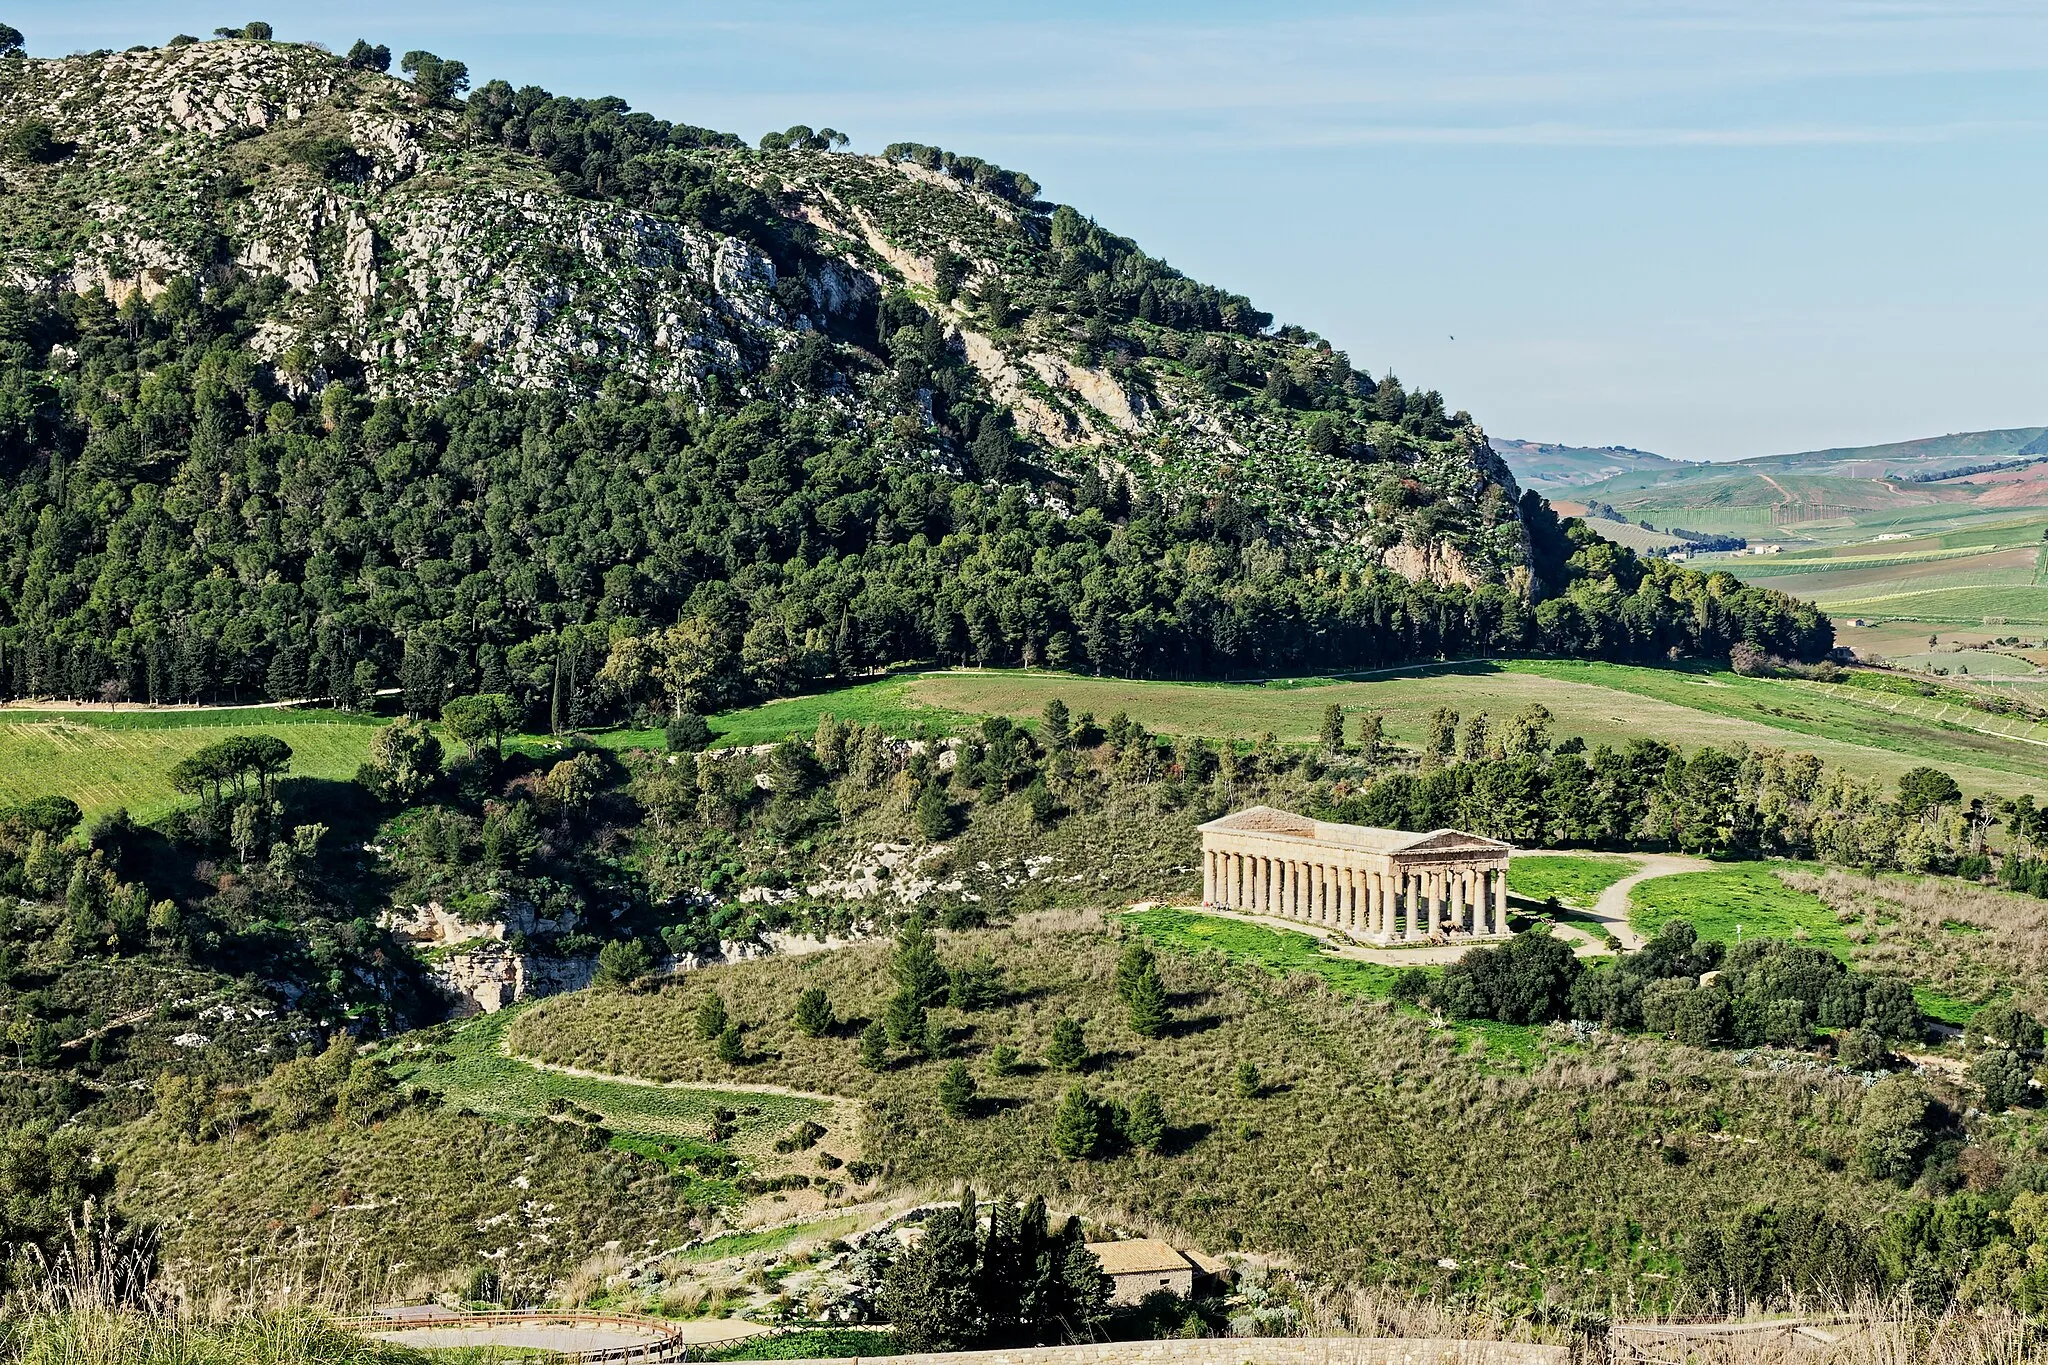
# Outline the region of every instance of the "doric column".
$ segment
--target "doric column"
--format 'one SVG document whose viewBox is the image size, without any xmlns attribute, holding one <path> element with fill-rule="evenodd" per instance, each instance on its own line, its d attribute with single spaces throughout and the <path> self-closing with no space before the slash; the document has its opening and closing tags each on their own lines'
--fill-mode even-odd
<svg viewBox="0 0 2048 1365">
<path fill-rule="evenodd" d="M 1507 869 L 1503 867 L 1495 870 L 1494 879 L 1495 933 L 1504 935 L 1509 933 Z"/>
<path fill-rule="evenodd" d="M 1425 937 L 1433 938 L 1441 931 L 1442 905 L 1441 900 L 1443 891 L 1442 874 L 1436 868 L 1425 871 Z"/>
<path fill-rule="evenodd" d="M 1227 904 L 1234 908 L 1241 908 L 1245 903 L 1245 871 L 1243 855 L 1237 852 L 1226 853 L 1227 864 L 1226 885 Z"/>
<path fill-rule="evenodd" d="M 1214 904 L 1216 889 L 1216 854 L 1214 850 L 1204 848 L 1203 853 L 1203 880 L 1202 905 L 1207 906 Z"/>
<path fill-rule="evenodd" d="M 1262 878 L 1262 858 L 1257 855 L 1247 855 L 1245 879 L 1247 900 L 1244 908 L 1254 913 L 1264 913 L 1261 899 L 1263 891 Z"/>
<path fill-rule="evenodd" d="M 1493 890 L 1497 873 L 1490 869 L 1482 869 L 1478 875 L 1478 890 L 1481 906 L 1481 912 L 1486 924 L 1486 931 L 1489 936 L 1496 935 L 1501 931 L 1496 921 Z"/>
<path fill-rule="evenodd" d="M 1400 869 L 1395 874 L 1397 881 L 1396 900 L 1397 908 L 1403 913 L 1402 936 L 1405 941 L 1411 941 L 1420 937 L 1419 915 L 1417 911 L 1414 877 L 1407 869 Z"/>
</svg>

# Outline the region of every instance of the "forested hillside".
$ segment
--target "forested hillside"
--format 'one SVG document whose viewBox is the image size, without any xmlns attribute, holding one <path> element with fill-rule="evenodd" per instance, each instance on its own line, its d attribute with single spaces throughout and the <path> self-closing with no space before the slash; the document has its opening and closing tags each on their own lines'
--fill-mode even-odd
<svg viewBox="0 0 2048 1365">
<path fill-rule="evenodd" d="M 912 143 L 869 158 L 836 151 L 840 135 L 796 127 L 749 149 L 735 137 L 493 80 L 470 92 L 462 63 L 409 53 L 407 82 L 366 42 L 345 57 L 270 39 L 263 35 L 0 65 L 0 255 L 0 690 L 10 695 L 172 701 L 363 696 L 395 685 L 418 714 L 461 692 L 504 691 L 557 727 L 624 713 L 713 708 L 906 659 L 1050 664 L 1127 674 L 1217 675 L 1530 648 L 1629 657 L 1725 653 L 1732 642 L 1809 659 L 1832 643 L 1826 619 L 1778 594 L 1628 556 L 1558 523 L 1439 395 L 1359 371 L 1324 341 L 1180 274 L 1008 170 Z"/>
</svg>

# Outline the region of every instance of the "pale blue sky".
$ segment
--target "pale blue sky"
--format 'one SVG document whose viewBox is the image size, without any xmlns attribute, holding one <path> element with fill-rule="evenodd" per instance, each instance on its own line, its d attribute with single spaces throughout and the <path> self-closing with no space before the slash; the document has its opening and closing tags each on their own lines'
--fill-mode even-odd
<svg viewBox="0 0 2048 1365">
<path fill-rule="evenodd" d="M 1887 0 L 1424 0 L 1418 3 L 836 3 L 472 2 L 224 0 L 46 0 L 6 8 L 36 56 L 121 46 L 263 17 L 286 39 L 369 40 L 466 59 L 473 73 L 580 95 L 619 94 L 641 109 L 749 136 L 800 121 L 849 131 L 862 151 L 899 139 L 937 143 L 1027 171 L 1065 200 L 1197 277 L 1247 293 L 1279 317 L 1320 331 L 1367 369 L 1440 389 L 1497 434 L 1718 458 L 2048 421 L 2048 183 L 2048 4 Z"/>
</svg>

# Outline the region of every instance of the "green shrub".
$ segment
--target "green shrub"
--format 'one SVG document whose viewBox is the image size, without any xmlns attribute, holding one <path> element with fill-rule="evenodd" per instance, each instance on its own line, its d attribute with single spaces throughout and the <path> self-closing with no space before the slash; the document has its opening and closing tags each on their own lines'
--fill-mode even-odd
<svg viewBox="0 0 2048 1365">
<path fill-rule="evenodd" d="M 937 1094 L 941 1107 L 952 1117 L 965 1118 L 972 1112 L 978 1087 L 965 1062 L 956 1060 L 949 1064 L 938 1083 Z"/>
<path fill-rule="evenodd" d="M 1982 1089 L 1984 1109 L 1997 1114 L 2029 1098 L 2029 1069 L 2021 1055 L 2010 1048 L 1993 1047 L 1972 1062 L 1967 1075 Z"/>
<path fill-rule="evenodd" d="M 1930 1127 L 1936 1109 L 1932 1098 L 1917 1077 L 1892 1075 L 1876 1083 L 1865 1093 L 1855 1131 L 1857 1161 L 1865 1173 L 1872 1178 L 1908 1183 L 1917 1173 L 1930 1141 Z"/>
<path fill-rule="evenodd" d="M 1054 1026 L 1051 1039 L 1047 1045 L 1044 1054 L 1046 1064 L 1059 1070 L 1078 1072 L 1084 1068 L 1090 1056 L 1081 1024 L 1071 1018 L 1063 1017 Z"/>
<path fill-rule="evenodd" d="M 828 994 L 823 987 L 814 985 L 806 988 L 799 997 L 792 1015 L 792 1023 L 805 1037 L 821 1038 L 832 1030 L 836 1022 Z"/>
<path fill-rule="evenodd" d="M 696 1037 L 704 1041 L 716 1040 L 726 1031 L 729 1021 L 727 1008 L 723 997 L 714 990 L 700 1002 L 695 1013 L 693 1026 Z"/>
</svg>

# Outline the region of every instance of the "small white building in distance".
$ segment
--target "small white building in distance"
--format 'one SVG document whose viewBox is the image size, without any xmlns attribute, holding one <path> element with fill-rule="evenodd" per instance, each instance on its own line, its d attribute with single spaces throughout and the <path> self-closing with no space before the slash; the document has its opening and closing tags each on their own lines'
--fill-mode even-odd
<svg viewBox="0 0 2048 1365">
<path fill-rule="evenodd" d="M 1086 1244 L 1086 1249 L 1097 1257 L 1112 1282 L 1111 1305 L 1120 1307 L 1137 1305 L 1150 1295 L 1164 1291 L 1185 1299 L 1192 1296 L 1196 1268 L 1189 1258 L 1164 1241 L 1150 1237 Z"/>
</svg>

